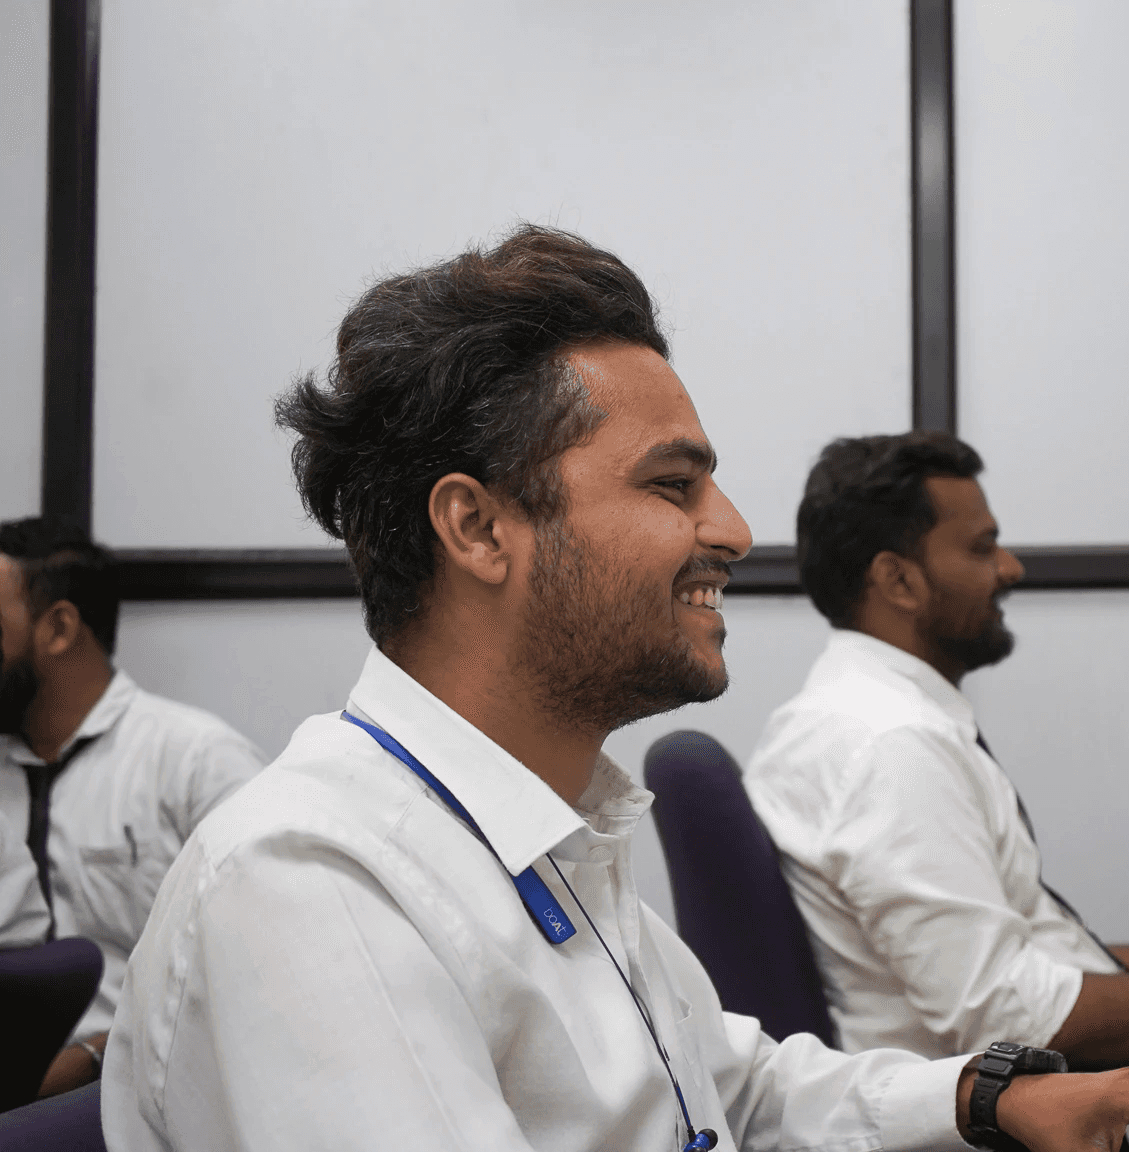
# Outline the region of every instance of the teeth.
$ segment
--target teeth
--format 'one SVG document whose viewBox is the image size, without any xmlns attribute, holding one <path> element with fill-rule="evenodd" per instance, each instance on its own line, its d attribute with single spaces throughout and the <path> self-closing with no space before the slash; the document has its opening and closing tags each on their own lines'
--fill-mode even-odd
<svg viewBox="0 0 1129 1152">
<path fill-rule="evenodd" d="M 693 589 L 684 591 L 679 594 L 679 600 L 685 604 L 695 606 L 706 606 L 716 610 L 721 610 L 723 599 L 721 590 L 711 587 L 698 586 Z"/>
</svg>

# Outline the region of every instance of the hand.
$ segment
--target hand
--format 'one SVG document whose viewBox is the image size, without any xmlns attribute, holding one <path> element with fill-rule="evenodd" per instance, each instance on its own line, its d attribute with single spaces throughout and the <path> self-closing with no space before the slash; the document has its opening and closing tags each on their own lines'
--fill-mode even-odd
<svg viewBox="0 0 1129 1152">
<path fill-rule="evenodd" d="M 91 1083 L 99 1077 L 100 1069 L 89 1052 L 76 1043 L 65 1047 L 55 1056 L 45 1075 L 38 1092 L 38 1098 L 57 1095 Z M 104 1053 L 108 1032 L 88 1037 L 86 1041 L 100 1052 Z"/>
<path fill-rule="evenodd" d="M 1020 1142 L 1033 1152 L 1119 1152 L 1126 1137 L 1126 1128 L 1129 1124 L 1129 1072 L 1129 1068 L 1102 1073 L 1017 1076 L 997 1100 L 997 1125 Z"/>
</svg>

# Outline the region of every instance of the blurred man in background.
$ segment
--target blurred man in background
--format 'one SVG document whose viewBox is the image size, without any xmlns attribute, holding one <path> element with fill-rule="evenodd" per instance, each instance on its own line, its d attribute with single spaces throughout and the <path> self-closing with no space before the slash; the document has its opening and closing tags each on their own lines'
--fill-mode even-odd
<svg viewBox="0 0 1129 1152">
<path fill-rule="evenodd" d="M 44 1080 L 42 1094 L 53 1094 L 95 1079 L 130 952 L 140 935 L 163 875 L 200 819 L 258 771 L 264 758 L 249 742 L 213 715 L 148 694 L 112 664 L 119 604 L 114 558 L 83 532 L 63 522 L 36 518 L 0 524 L 0 641 L 3 660 L 0 682 L 0 813 L 31 850 L 44 938 L 81 935 L 98 943 L 106 964 L 98 994 Z M 27 886 L 15 874 L 0 878 L 0 885 Z"/>
<path fill-rule="evenodd" d="M 976 479 L 983 466 L 975 450 L 946 433 L 917 433 L 838 440 L 826 447 L 809 477 L 798 515 L 798 553 L 803 586 L 835 630 L 799 694 L 772 715 L 745 776 L 752 802 L 784 857 L 784 870 L 809 929 L 843 1047 L 848 1051 L 895 1045 L 933 1057 L 974 1050 L 1000 1037 L 1061 1051 L 1078 1067 L 1129 1064 L 1129 978 L 1124 947 L 1108 949 L 1092 936 L 1069 905 L 1041 882 L 1040 857 L 1024 806 L 978 730 L 972 706 L 958 688 L 964 674 L 1005 659 L 1014 645 L 998 602 L 1023 575 L 1022 564 L 997 543 L 998 528 Z"/>
</svg>

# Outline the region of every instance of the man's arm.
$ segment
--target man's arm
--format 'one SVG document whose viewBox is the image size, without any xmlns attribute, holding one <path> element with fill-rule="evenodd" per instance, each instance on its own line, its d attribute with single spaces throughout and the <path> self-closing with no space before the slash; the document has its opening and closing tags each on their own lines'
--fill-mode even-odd
<svg viewBox="0 0 1129 1152">
<path fill-rule="evenodd" d="M 923 1024 L 938 1037 L 940 1050 L 955 1053 L 980 1050 L 999 1038 L 1041 1047 L 1054 1046 L 1053 1038 L 1079 997 L 1080 970 L 1040 949 L 1033 939 L 1030 924 L 1009 898 L 1010 879 L 1001 873 L 993 826 L 983 815 L 984 800 L 958 750 L 938 734 L 907 727 L 884 734 L 858 762 L 855 785 L 829 838 L 828 856 L 841 862 L 838 873 L 829 877 L 855 911 L 862 931 L 900 983 Z M 1073 1060 L 1080 1058 L 1070 1035 L 1057 1049 Z M 1029 884 L 1037 883 L 1037 857 L 1031 852 Z"/>
<path fill-rule="evenodd" d="M 1129 1068 L 1098 1074 L 1064 1074 L 1021 1076 L 1015 1078 L 997 1100 L 997 1123 L 1002 1130 L 1019 1141 L 1031 1152 L 1119 1152 L 1126 1137 L 1126 1128 L 1129 1124 Z M 962 1072 L 957 1091 L 957 1124 L 962 1137 L 970 1141 L 969 1105 L 978 1057 Z"/>
<path fill-rule="evenodd" d="M 1081 990 L 1073 1008 L 1060 1029 L 1047 1046 L 1062 1053 L 1074 1064 L 1101 1066 L 1129 1065 L 1129 973 L 1103 974 L 1086 973 L 1083 977 Z"/>
<path fill-rule="evenodd" d="M 39 1098 L 57 1095 L 83 1086 L 97 1079 L 101 1069 L 101 1063 L 80 1042 L 71 1044 L 60 1050 L 49 1067 L 38 1092 Z M 104 1032 L 87 1038 L 85 1042 L 95 1049 L 99 1054 L 104 1053 L 108 1033 Z"/>
<path fill-rule="evenodd" d="M 1107 949 L 1124 965 L 1129 969 L 1129 944 L 1120 944 L 1116 945 L 1107 945 Z"/>
</svg>

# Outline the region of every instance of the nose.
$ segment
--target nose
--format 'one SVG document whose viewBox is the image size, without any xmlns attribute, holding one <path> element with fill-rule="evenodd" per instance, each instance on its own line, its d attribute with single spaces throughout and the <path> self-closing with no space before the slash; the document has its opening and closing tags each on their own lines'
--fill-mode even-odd
<svg viewBox="0 0 1129 1152">
<path fill-rule="evenodd" d="M 1025 568 L 1016 556 L 1008 550 L 1000 548 L 998 552 L 997 567 L 1000 581 L 1009 586 L 1018 583 L 1025 574 Z"/>
<path fill-rule="evenodd" d="M 721 491 L 710 476 L 707 498 L 702 519 L 698 525 L 698 539 L 703 546 L 711 550 L 720 550 L 728 553 L 726 560 L 737 560 L 743 558 L 749 551 L 753 543 L 750 530 L 746 522 L 729 499 Z"/>
</svg>

